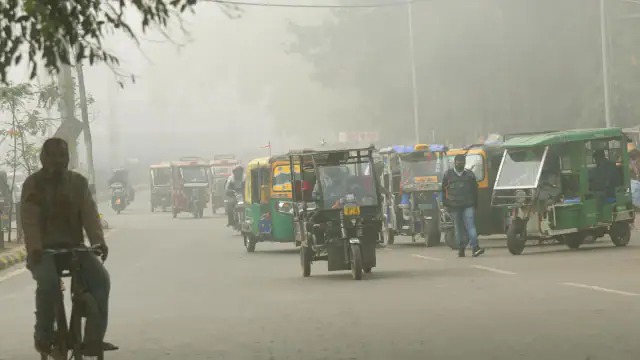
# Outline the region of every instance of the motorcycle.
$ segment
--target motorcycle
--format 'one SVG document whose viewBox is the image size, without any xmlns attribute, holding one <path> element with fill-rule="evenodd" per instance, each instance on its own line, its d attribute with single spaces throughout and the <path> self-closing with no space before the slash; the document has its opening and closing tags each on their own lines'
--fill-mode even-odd
<svg viewBox="0 0 640 360">
<path fill-rule="evenodd" d="M 204 214 L 204 209 L 207 203 L 205 194 L 206 190 L 204 187 L 192 187 L 189 196 L 189 208 L 191 213 L 193 214 L 194 218 L 202 218 Z"/>
<path fill-rule="evenodd" d="M 225 199 L 225 208 L 227 212 L 228 216 L 230 216 L 231 224 L 234 230 L 242 232 L 242 224 L 244 220 L 244 196 L 242 192 L 233 190 L 227 190 L 227 199 Z"/>
<path fill-rule="evenodd" d="M 128 203 L 125 191 L 124 185 L 121 183 L 114 183 L 110 186 L 112 193 L 111 199 L 111 203 L 112 209 L 118 214 L 122 213 L 120 212 L 125 209 Z"/>
</svg>

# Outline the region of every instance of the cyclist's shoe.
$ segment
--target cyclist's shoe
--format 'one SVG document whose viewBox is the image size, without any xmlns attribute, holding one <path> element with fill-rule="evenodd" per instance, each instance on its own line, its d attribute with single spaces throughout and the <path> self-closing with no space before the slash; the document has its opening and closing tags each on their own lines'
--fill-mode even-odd
<svg viewBox="0 0 640 360">
<path fill-rule="evenodd" d="M 115 345 L 111 343 L 105 342 L 102 343 L 102 348 L 101 350 L 97 344 L 92 342 L 93 343 L 87 343 L 83 344 L 82 348 L 82 352 L 84 356 L 92 357 L 99 356 L 101 352 L 118 350 L 120 348 Z"/>
</svg>

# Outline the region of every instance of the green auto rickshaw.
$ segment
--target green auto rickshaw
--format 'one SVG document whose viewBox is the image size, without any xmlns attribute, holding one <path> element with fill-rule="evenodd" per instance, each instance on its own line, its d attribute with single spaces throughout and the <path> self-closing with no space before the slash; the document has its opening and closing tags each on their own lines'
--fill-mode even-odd
<svg viewBox="0 0 640 360">
<path fill-rule="evenodd" d="M 629 158 L 626 145 L 628 139 L 619 128 L 571 130 L 515 137 L 502 144 L 505 150 L 492 195 L 492 205 L 507 209 L 509 224 L 507 235 L 507 247 L 514 256 L 523 252 L 527 239 L 546 239 L 555 238 L 574 250 L 587 241 L 609 235 L 615 246 L 626 246 L 630 239 L 630 229 L 635 216 L 630 189 Z"/>
</svg>

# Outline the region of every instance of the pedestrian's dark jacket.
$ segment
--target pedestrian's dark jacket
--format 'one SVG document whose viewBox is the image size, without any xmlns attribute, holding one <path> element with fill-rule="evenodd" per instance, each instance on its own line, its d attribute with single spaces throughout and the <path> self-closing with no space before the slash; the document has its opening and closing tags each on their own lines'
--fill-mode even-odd
<svg viewBox="0 0 640 360">
<path fill-rule="evenodd" d="M 476 207 L 478 202 L 478 187 L 475 175 L 472 171 L 465 169 L 460 176 L 457 174 L 454 169 L 449 169 L 443 177 L 442 186 L 443 203 L 447 208 L 456 209 L 462 209 L 470 207 Z"/>
<path fill-rule="evenodd" d="M 96 204 L 90 192 L 87 179 L 80 174 L 70 171 L 65 171 L 60 180 L 56 181 L 41 169 L 27 178 L 24 183 L 21 196 L 21 221 L 24 232 L 24 238 L 27 251 L 53 247 L 78 246 L 84 243 L 83 228 L 86 233 L 91 245 L 104 244 L 104 237 L 99 214 Z"/>
</svg>

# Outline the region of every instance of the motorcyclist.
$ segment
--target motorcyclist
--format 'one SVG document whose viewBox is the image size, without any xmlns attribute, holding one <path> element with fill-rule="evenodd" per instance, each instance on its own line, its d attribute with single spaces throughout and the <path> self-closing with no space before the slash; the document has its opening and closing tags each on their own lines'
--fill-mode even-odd
<svg viewBox="0 0 640 360">
<path fill-rule="evenodd" d="M 127 170 L 122 168 L 117 168 L 119 169 L 114 169 L 111 177 L 108 183 L 110 187 L 115 183 L 122 183 L 125 189 L 128 202 L 133 202 L 135 198 L 135 191 L 131 185 L 129 179 L 129 175 Z"/>
<path fill-rule="evenodd" d="M 236 165 L 232 170 L 232 175 L 229 176 L 225 185 L 225 189 L 227 194 L 229 207 L 227 210 L 228 222 L 227 226 L 232 226 L 236 225 L 236 220 L 234 212 L 234 209 L 236 201 L 235 194 L 243 191 L 244 187 L 244 168 L 240 165 Z"/>
<path fill-rule="evenodd" d="M 34 339 L 36 351 L 46 354 L 51 354 L 54 334 L 55 305 L 60 295 L 60 279 L 57 269 L 57 255 L 45 252 L 46 249 L 77 247 L 84 245 L 83 229 L 87 236 L 91 245 L 98 245 L 102 250 L 102 261 L 106 260 L 108 253 L 97 207 L 89 188 L 88 180 L 80 174 L 68 170 L 69 158 L 67 142 L 59 138 L 51 138 L 44 142 L 40 155 L 42 169 L 31 175 L 25 180 L 21 197 L 21 220 L 24 231 L 27 254 L 27 267 L 37 283 L 36 294 L 36 319 Z M 91 327 L 98 329 L 97 338 L 92 342 L 83 344 L 83 353 L 87 356 L 95 356 L 99 353 L 101 345 L 104 350 L 114 350 L 118 348 L 103 341 L 107 326 L 110 285 L 109 275 L 103 265 L 96 256 L 90 253 L 79 253 L 82 268 L 83 280 L 87 282 L 87 287 L 97 302 L 100 316 L 95 319 L 86 319 L 90 322 L 96 321 Z"/>
</svg>

